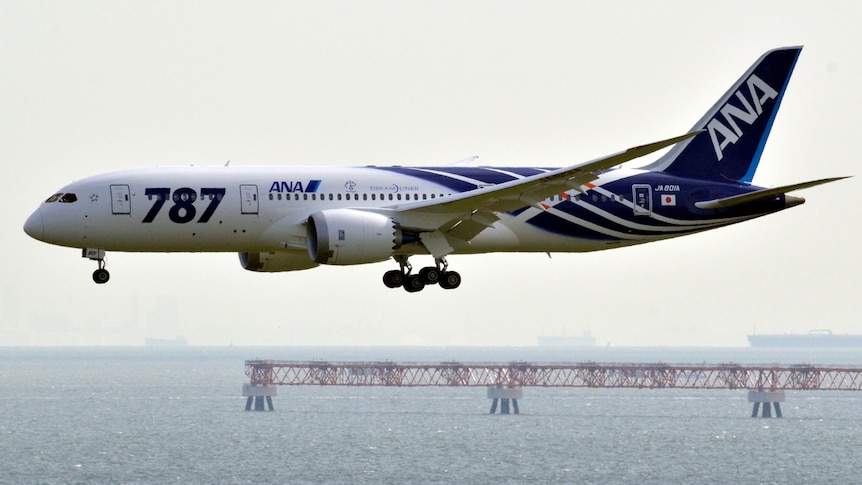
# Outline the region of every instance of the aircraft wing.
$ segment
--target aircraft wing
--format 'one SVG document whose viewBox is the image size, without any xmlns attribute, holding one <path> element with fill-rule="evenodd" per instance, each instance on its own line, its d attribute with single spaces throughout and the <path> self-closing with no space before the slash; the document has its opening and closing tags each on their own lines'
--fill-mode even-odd
<svg viewBox="0 0 862 485">
<path fill-rule="evenodd" d="M 703 131 L 696 131 L 685 135 L 645 145 L 638 146 L 597 159 L 496 185 L 481 188 L 439 199 L 412 202 L 390 207 L 379 212 L 385 212 L 404 228 L 420 233 L 423 243 L 436 258 L 453 250 L 447 238 L 453 238 L 467 242 L 500 219 L 496 213 L 513 211 L 528 206 L 542 208 L 541 201 L 551 196 L 573 189 L 586 192 L 585 185 L 597 179 L 599 172 L 670 146 L 698 135 Z"/>
<path fill-rule="evenodd" d="M 702 209 L 716 209 L 725 208 L 747 203 L 785 193 L 795 190 L 799 190 L 844 179 L 849 177 L 834 177 L 778 187 L 759 190 L 744 194 L 724 198 L 698 202 L 694 203 L 696 207 Z"/>
</svg>

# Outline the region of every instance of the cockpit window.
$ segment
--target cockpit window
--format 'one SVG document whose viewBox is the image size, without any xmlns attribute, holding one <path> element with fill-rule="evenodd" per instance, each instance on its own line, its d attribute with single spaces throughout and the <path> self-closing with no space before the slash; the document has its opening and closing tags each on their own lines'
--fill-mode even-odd
<svg viewBox="0 0 862 485">
<path fill-rule="evenodd" d="M 45 203 L 50 203 L 55 202 L 63 195 L 62 193 L 58 193 L 53 195 L 46 200 Z"/>
<path fill-rule="evenodd" d="M 64 194 L 60 197 L 59 202 L 64 203 L 71 203 L 77 201 L 77 196 L 73 193 L 67 193 L 65 194 Z"/>
</svg>

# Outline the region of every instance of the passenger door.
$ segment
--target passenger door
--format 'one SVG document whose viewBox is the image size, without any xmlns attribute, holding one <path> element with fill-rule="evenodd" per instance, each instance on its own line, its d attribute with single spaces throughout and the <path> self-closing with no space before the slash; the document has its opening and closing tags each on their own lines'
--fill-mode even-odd
<svg viewBox="0 0 862 485">
<path fill-rule="evenodd" d="M 240 185 L 241 199 L 241 214 L 258 214 L 259 210 L 258 191 L 257 185 Z"/>
<path fill-rule="evenodd" d="M 128 185 L 110 185 L 112 214 L 130 214 L 130 190 Z"/>
<path fill-rule="evenodd" d="M 639 216 L 647 216 L 651 215 L 652 210 L 651 186 L 646 184 L 632 184 L 632 191 L 634 207 L 634 215 Z"/>
</svg>

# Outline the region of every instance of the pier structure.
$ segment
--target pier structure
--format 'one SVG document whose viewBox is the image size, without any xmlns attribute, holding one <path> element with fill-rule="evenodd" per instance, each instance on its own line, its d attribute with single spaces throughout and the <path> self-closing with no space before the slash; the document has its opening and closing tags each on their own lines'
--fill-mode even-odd
<svg viewBox="0 0 862 485">
<path fill-rule="evenodd" d="M 748 396 L 748 401 L 753 403 L 752 417 L 757 417 L 758 413 L 758 409 L 761 404 L 763 405 L 762 412 L 762 417 L 766 418 L 771 416 L 771 410 L 770 405 L 774 406 L 776 417 L 781 418 L 782 414 L 781 410 L 780 403 L 785 401 L 785 392 L 782 390 L 774 391 L 750 390 Z"/>
<path fill-rule="evenodd" d="M 495 386 L 488 386 L 487 394 L 489 399 L 492 399 L 490 414 L 495 414 L 497 409 L 498 401 L 500 404 L 500 414 L 509 414 L 510 410 L 509 406 L 510 400 L 515 414 L 519 414 L 518 402 L 523 396 L 523 389 L 519 388 L 506 388 Z"/>
<path fill-rule="evenodd" d="M 274 409 L 272 398 L 277 395 L 277 389 L 275 386 L 269 385 L 243 384 L 243 396 L 247 398 L 245 410 L 250 412 L 253 404 L 256 411 L 264 411 L 264 402 L 272 412 Z"/>
<path fill-rule="evenodd" d="M 782 416 L 779 403 L 785 401 L 785 390 L 813 391 L 817 390 L 862 391 L 862 368 L 827 366 L 795 365 L 683 364 L 648 363 L 530 363 L 524 362 L 484 363 L 443 362 L 439 363 L 351 362 L 250 360 L 244 364 L 250 381 L 244 388 L 243 395 L 248 397 L 246 409 L 250 411 L 253 398 L 256 410 L 263 410 L 264 397 L 271 409 L 276 387 L 306 385 L 423 387 L 432 386 L 463 387 L 487 387 L 487 398 L 492 399 L 491 414 L 495 413 L 499 402 L 501 414 L 508 414 L 510 401 L 516 415 L 524 387 L 560 387 L 670 389 L 716 389 L 749 390 L 748 400 L 754 404 L 752 416 L 756 417 L 761 406 L 763 417 L 771 417 L 773 407 L 778 418 Z"/>
</svg>

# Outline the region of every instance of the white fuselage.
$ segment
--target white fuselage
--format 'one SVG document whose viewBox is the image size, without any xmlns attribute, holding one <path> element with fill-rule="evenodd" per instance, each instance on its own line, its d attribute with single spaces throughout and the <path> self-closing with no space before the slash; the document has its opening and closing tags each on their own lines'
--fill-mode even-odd
<svg viewBox="0 0 862 485">
<path fill-rule="evenodd" d="M 453 194 L 453 190 L 439 184 L 370 167 L 344 168 L 295 167 L 160 167 L 111 172 L 77 181 L 61 189 L 57 194 L 74 194 L 76 201 L 43 203 L 27 223 L 27 231 L 39 239 L 55 244 L 79 248 L 97 248 L 109 251 L 159 252 L 220 252 L 304 250 L 306 243 L 306 220 L 313 211 L 341 208 L 385 208 L 413 201 L 442 199 Z M 539 209 L 530 208 L 518 215 L 506 214 L 488 230 L 482 232 L 467 245 L 455 248 L 455 252 L 476 253 L 495 251 L 586 251 L 605 248 L 609 244 L 555 235 L 526 224 L 525 220 Z M 624 170 L 630 175 L 638 171 Z"/>
</svg>

